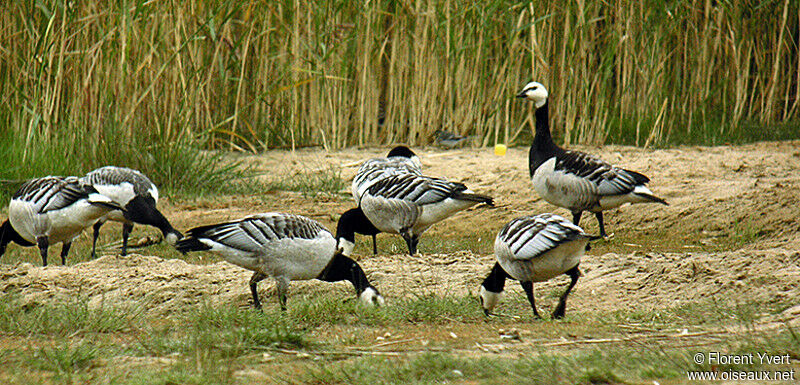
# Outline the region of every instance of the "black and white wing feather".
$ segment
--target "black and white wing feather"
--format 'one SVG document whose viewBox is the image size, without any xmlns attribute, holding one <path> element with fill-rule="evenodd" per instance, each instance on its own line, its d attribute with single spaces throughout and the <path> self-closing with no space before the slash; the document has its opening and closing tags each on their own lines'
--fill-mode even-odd
<svg viewBox="0 0 800 385">
<path fill-rule="evenodd" d="M 199 239 L 204 238 L 234 249 L 249 252 L 257 252 L 270 243 L 284 239 L 315 239 L 323 232 L 333 237 L 321 224 L 313 220 L 292 214 L 272 213 L 266 213 L 249 216 L 237 221 L 198 227 L 189 230 L 187 236 Z"/>
<path fill-rule="evenodd" d="M 394 199 L 412 202 L 418 205 L 423 205 L 437 203 L 449 198 L 453 198 L 457 199 L 468 189 L 464 184 L 456 182 L 450 182 L 446 180 L 418 175 L 404 174 L 387 176 L 373 184 L 368 190 L 370 195 L 387 199 Z"/>
<path fill-rule="evenodd" d="M 156 203 L 159 197 L 158 189 L 147 176 L 136 170 L 124 167 L 106 166 L 94 170 L 86 174 L 82 179 L 86 183 L 90 184 L 103 194 L 108 196 L 123 206 L 137 196 L 147 198 L 151 196 Z"/>
<path fill-rule="evenodd" d="M 580 238 L 589 238 L 582 229 L 560 216 L 551 214 L 539 214 L 541 215 L 517 218 L 508 223 L 500 232 L 497 237 L 497 241 L 505 243 L 511 253 L 511 258 L 518 260 L 530 260 L 542 255 L 564 243 Z"/>
<path fill-rule="evenodd" d="M 33 212 L 38 213 L 45 213 L 51 211 L 62 209 L 71 205 L 82 199 L 87 199 L 89 195 L 96 192 L 91 186 L 80 182 L 79 178 L 73 177 L 66 177 L 49 176 L 30 180 L 23 184 L 17 192 L 13 195 L 12 200 L 20 201 L 29 204 Z"/>
<path fill-rule="evenodd" d="M 596 157 L 582 152 L 565 150 L 562 155 L 558 157 L 555 167 L 555 171 L 560 171 L 577 176 L 595 185 L 597 194 L 603 196 L 623 195 L 633 192 L 637 186 L 641 186 L 649 182 L 649 178 L 637 172 L 626 170 L 613 166 L 606 162 Z"/>
<path fill-rule="evenodd" d="M 404 157 L 388 157 L 386 158 L 375 158 L 365 161 L 361 166 L 355 176 L 352 183 L 352 192 L 357 205 L 360 201 L 360 198 L 366 190 L 376 182 L 388 176 L 408 174 L 415 175 L 422 175 L 420 164 L 412 159 Z"/>
</svg>

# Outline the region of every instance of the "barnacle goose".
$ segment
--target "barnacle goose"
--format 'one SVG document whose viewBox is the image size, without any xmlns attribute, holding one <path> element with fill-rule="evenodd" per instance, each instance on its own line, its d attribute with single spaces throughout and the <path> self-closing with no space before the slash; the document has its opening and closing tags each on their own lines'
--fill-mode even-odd
<svg viewBox="0 0 800 385">
<path fill-rule="evenodd" d="M 408 174 L 421 175 L 421 164 L 419 158 L 410 148 L 401 145 L 393 148 L 385 157 L 373 158 L 366 161 L 361 165 L 354 178 L 352 184 L 352 193 L 357 206 L 360 202 L 361 196 L 366 189 L 379 180 L 389 175 L 404 174 Z M 372 236 L 373 253 L 377 255 L 376 236 L 380 231 L 370 224 L 366 223 L 354 228 L 355 232 L 364 235 Z M 352 250 L 355 241 L 351 239 L 346 243 L 339 245 L 348 250 Z M 358 212 L 351 210 L 342 215 L 354 215 L 359 216 Z"/>
<path fill-rule="evenodd" d="M 534 188 L 545 201 L 571 211 L 573 215 L 573 223 L 578 225 L 583 211 L 594 212 L 598 222 L 601 236 L 606 237 L 602 211 L 612 209 L 627 203 L 659 203 L 667 205 L 666 201 L 656 196 L 644 185 L 650 181 L 645 175 L 613 166 L 598 158 L 582 152 L 562 149 L 553 142 L 550 132 L 548 110 L 548 92 L 542 84 L 535 82 L 527 84 L 517 96 L 535 102 L 536 132 L 529 153 L 529 166 Z"/>
<path fill-rule="evenodd" d="M 156 227 L 162 231 L 164 238 L 169 244 L 173 245 L 182 237 L 181 233 L 174 229 L 170 223 L 156 207 L 159 196 L 158 190 L 148 177 L 136 170 L 128 168 L 112 166 L 108 166 L 92 170 L 82 178 L 85 182 L 92 185 L 97 191 L 113 200 L 117 204 L 125 209 L 112 211 L 97 221 L 93 227 L 92 259 L 95 257 L 96 244 L 101 226 L 108 220 L 119 222 L 123 224 L 122 232 L 123 240 L 121 254 L 126 255 L 129 235 L 133 228 L 135 223 L 150 225 Z"/>
<path fill-rule="evenodd" d="M 47 252 L 50 244 L 63 243 L 61 254 L 62 265 L 66 263 L 66 257 L 72 242 L 84 229 L 90 226 L 101 217 L 113 210 L 123 210 L 113 200 L 99 193 L 91 186 L 74 177 L 49 176 L 30 180 L 24 183 L 11 199 L 8 211 L 9 217 L 0 227 L 0 256 L 4 253 L 8 243 L 13 241 L 23 246 L 31 246 L 38 245 L 44 266 L 47 266 Z"/>
<path fill-rule="evenodd" d="M 498 303 L 504 288 L 506 277 L 519 280 L 533 309 L 533 313 L 536 318 L 541 318 L 536 308 L 533 291 L 533 282 L 542 282 L 562 274 L 570 275 L 571 281 L 552 314 L 552 318 L 564 318 L 567 297 L 581 275 L 578 265 L 588 246 L 590 238 L 580 227 L 557 215 L 547 214 L 539 215 L 516 218 L 502 228 L 495 240 L 495 254 L 497 261 L 490 273 L 483 282 L 479 290 L 481 303 L 485 313 L 489 315 Z"/>
<path fill-rule="evenodd" d="M 418 156 L 409 148 L 403 145 L 394 147 L 388 154 L 387 157 L 382 157 L 369 159 L 361 165 L 354 178 L 352 184 L 352 193 L 357 206 L 359 203 L 364 191 L 377 181 L 387 176 L 399 174 L 407 174 L 422 175 L 421 168 L 421 163 Z"/>
<path fill-rule="evenodd" d="M 248 216 L 236 221 L 197 227 L 188 231 L 187 236 L 177 242 L 176 247 L 182 253 L 207 250 L 220 255 L 229 262 L 255 272 L 250 279 L 250 287 L 255 308 L 260 310 L 261 306 L 257 291 L 257 283 L 269 276 L 276 279 L 280 305 L 282 310 L 286 310 L 286 296 L 290 281 L 316 279 L 331 282 L 346 280 L 352 282 L 361 301 L 367 304 L 381 305 L 385 300 L 370 283 L 361 267 L 336 247 L 336 239 L 318 222 L 302 216 L 280 213 L 265 213 Z"/>
<path fill-rule="evenodd" d="M 370 225 L 382 232 L 400 234 L 406 242 L 411 256 L 416 253 L 419 236 L 432 225 L 460 211 L 480 203 L 493 205 L 493 199 L 488 196 L 474 193 L 463 184 L 442 179 L 412 174 L 398 174 L 385 177 L 372 184 L 362 195 L 359 208 L 351 215 L 340 218 L 337 230 L 337 239 L 352 242 L 352 233 L 358 228 L 366 228 Z"/>
</svg>

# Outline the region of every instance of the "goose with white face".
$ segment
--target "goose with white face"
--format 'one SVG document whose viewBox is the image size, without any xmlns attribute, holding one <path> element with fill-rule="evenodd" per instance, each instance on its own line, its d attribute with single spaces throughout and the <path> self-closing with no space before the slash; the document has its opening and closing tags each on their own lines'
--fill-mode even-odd
<svg viewBox="0 0 800 385">
<path fill-rule="evenodd" d="M 530 82 L 518 93 L 517 98 L 524 98 L 533 101 L 536 107 L 539 108 L 543 106 L 547 101 L 548 96 L 548 92 L 546 88 L 540 83 L 536 82 Z"/>
<path fill-rule="evenodd" d="M 614 166 L 592 155 L 573 150 L 566 150 L 558 146 L 552 139 L 549 122 L 549 112 L 548 91 L 540 82 L 530 82 L 519 92 L 517 96 L 535 103 L 535 135 L 529 151 L 529 169 L 534 189 L 542 199 L 554 205 L 568 209 L 573 215 L 573 224 L 578 225 L 583 212 L 588 211 L 596 215 L 601 236 L 606 236 L 602 212 L 627 204 L 644 203 L 653 203 L 668 204 L 665 200 L 656 196 L 645 185 L 650 181 L 648 177 L 640 173 Z"/>
</svg>

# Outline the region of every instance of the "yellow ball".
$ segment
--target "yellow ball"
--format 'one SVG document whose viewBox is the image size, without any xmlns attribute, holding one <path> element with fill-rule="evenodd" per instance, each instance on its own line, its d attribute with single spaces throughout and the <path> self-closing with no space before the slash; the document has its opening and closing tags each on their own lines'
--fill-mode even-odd
<svg viewBox="0 0 800 385">
<path fill-rule="evenodd" d="M 504 156 L 506 153 L 507 148 L 506 145 L 502 144 L 496 144 L 494 150 L 495 155 L 500 156 Z"/>
</svg>

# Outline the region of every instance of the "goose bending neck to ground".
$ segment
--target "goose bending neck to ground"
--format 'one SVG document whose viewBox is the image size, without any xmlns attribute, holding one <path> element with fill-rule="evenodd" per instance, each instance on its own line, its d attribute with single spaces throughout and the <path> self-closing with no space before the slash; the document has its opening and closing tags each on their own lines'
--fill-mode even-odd
<svg viewBox="0 0 800 385">
<path fill-rule="evenodd" d="M 370 228 L 368 224 L 381 232 L 400 234 L 406 242 L 411 256 L 416 253 L 419 236 L 432 225 L 460 211 L 481 203 L 493 206 L 493 199 L 488 196 L 474 193 L 463 184 L 442 179 L 410 174 L 398 174 L 382 178 L 369 187 L 361 198 L 360 207 L 352 215 L 342 216 L 337 227 L 337 231 L 345 241 L 350 241 L 344 235 L 360 228 Z"/>
<path fill-rule="evenodd" d="M 135 223 L 150 225 L 160 229 L 164 238 L 169 244 L 174 245 L 182 236 L 156 207 L 159 196 L 157 187 L 141 172 L 129 168 L 110 166 L 106 166 L 89 172 L 83 179 L 86 183 L 91 184 L 97 191 L 110 198 L 117 204 L 125 209 L 124 211 L 118 210 L 112 211 L 97 221 L 93 227 L 92 259 L 96 257 L 96 244 L 101 226 L 108 220 L 119 222 L 123 224 L 122 234 L 123 240 L 121 254 L 126 255 L 129 235 L 133 228 Z"/>
<path fill-rule="evenodd" d="M 355 233 L 372 236 L 373 244 L 373 254 L 377 254 L 377 249 L 375 236 L 382 232 L 372 224 L 360 208 L 354 208 L 343 213 L 337 224 L 337 228 L 335 237 L 338 243 L 338 247 L 342 248 L 344 255 L 351 255 L 355 245 Z"/>
<path fill-rule="evenodd" d="M 601 236 L 606 236 L 602 212 L 629 203 L 655 203 L 668 204 L 665 200 L 654 195 L 646 186 L 650 179 L 641 173 L 613 166 L 594 156 L 581 152 L 562 149 L 553 142 L 549 125 L 548 91 L 540 83 L 531 82 L 516 96 L 535 102 L 536 132 L 529 153 L 529 168 L 534 188 L 544 200 L 554 205 L 568 209 L 573 213 L 573 224 L 578 224 L 583 211 L 595 212 Z"/>
<path fill-rule="evenodd" d="M 507 278 L 519 280 L 532 308 L 535 318 L 541 318 L 536 308 L 533 290 L 533 282 L 542 282 L 562 274 L 567 275 L 572 279 L 552 314 L 552 319 L 564 318 L 567 298 L 581 274 L 578 267 L 582 256 L 589 247 L 588 243 L 591 238 L 579 227 L 559 216 L 551 214 L 540 215 L 517 218 L 505 225 L 495 239 L 495 254 L 497 261 L 490 273 L 483 282 L 479 291 L 483 310 L 488 316 L 499 302 Z"/>
<path fill-rule="evenodd" d="M 419 158 L 411 149 L 406 146 L 401 145 L 392 148 L 386 157 L 382 157 L 369 159 L 363 162 L 353 179 L 351 189 L 356 205 L 360 204 L 362 194 L 371 186 L 379 180 L 388 176 L 402 174 L 406 174 L 421 175 L 421 164 Z M 373 253 L 377 255 L 376 234 L 380 232 L 372 226 L 372 230 L 365 226 L 363 227 L 355 228 L 355 232 L 364 235 L 371 235 L 373 244 Z M 349 242 L 355 242 L 351 238 Z M 353 247 L 352 243 L 349 247 Z"/>
<path fill-rule="evenodd" d="M 286 297 L 290 281 L 316 279 L 331 282 L 346 280 L 352 283 L 361 301 L 370 305 L 383 305 L 384 299 L 370 283 L 361 267 L 336 247 L 336 240 L 320 223 L 302 216 L 280 213 L 263 213 L 249 216 L 236 221 L 197 227 L 189 230 L 186 237 L 177 242 L 176 247 L 182 253 L 193 251 L 210 251 L 221 256 L 227 261 L 254 272 L 250 280 L 250 287 L 255 309 L 260 309 L 261 305 L 257 291 L 257 283 L 269 276 L 276 279 L 280 305 L 282 310 L 286 309 Z"/>
<path fill-rule="evenodd" d="M 72 242 L 84 229 L 90 226 L 101 217 L 113 210 L 124 210 L 109 198 L 99 193 L 90 185 L 84 183 L 75 177 L 62 177 L 48 176 L 27 181 L 13 196 L 8 209 L 9 217 L 0 227 L 0 256 L 4 253 L 8 243 L 12 241 L 23 246 L 38 246 L 42 258 L 43 266 L 47 266 L 47 256 L 49 245 L 62 242 L 61 260 L 64 265 Z"/>
</svg>

